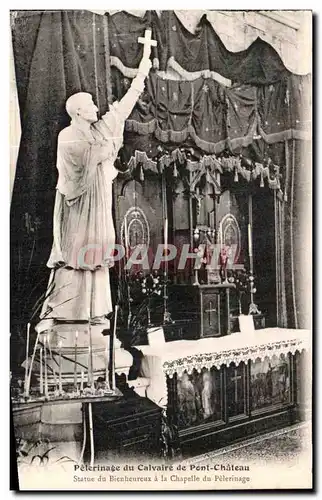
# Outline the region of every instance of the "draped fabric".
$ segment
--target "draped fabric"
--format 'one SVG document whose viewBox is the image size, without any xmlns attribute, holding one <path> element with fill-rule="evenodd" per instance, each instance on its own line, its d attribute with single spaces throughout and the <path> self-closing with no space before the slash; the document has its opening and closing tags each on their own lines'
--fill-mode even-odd
<svg viewBox="0 0 322 500">
<path fill-rule="evenodd" d="M 229 88 L 210 78 L 199 78 L 193 81 L 167 80 L 152 72 L 144 92 L 126 123 L 125 156 L 128 162 L 135 149 L 146 152 L 150 158 L 156 155 L 155 145 L 161 142 L 167 146 L 194 147 L 201 150 L 203 154 L 218 154 L 226 150 L 233 152 L 253 144 L 261 138 L 266 144 L 274 144 L 289 139 L 310 139 L 311 119 L 310 111 L 311 75 L 303 76 L 289 75 L 284 79 L 273 84 L 256 86 L 248 84 L 235 85 Z M 112 87 L 114 96 L 119 99 L 124 95 L 130 83 L 130 79 L 123 76 L 119 70 L 112 69 Z"/>
<path fill-rule="evenodd" d="M 258 38 L 245 50 L 237 52 L 228 51 L 205 15 L 201 18 L 194 35 L 188 31 L 173 11 L 162 11 L 159 17 L 154 11 L 147 11 L 142 18 L 123 11 L 112 15 L 109 19 L 110 43 L 110 53 L 112 57 L 111 63 L 123 69 L 124 76 L 131 76 L 131 71 L 135 70 L 142 55 L 142 49 L 137 43 L 137 37 L 142 36 L 146 28 L 151 27 L 153 38 L 157 40 L 158 44 L 156 48 L 152 48 L 152 54 L 156 65 L 161 71 L 165 71 L 168 65 L 173 66 L 188 80 L 190 74 L 207 71 L 216 73 L 234 82 L 261 85 L 265 85 L 279 81 L 292 74 L 287 69 L 275 49 L 262 39 Z"/>
</svg>

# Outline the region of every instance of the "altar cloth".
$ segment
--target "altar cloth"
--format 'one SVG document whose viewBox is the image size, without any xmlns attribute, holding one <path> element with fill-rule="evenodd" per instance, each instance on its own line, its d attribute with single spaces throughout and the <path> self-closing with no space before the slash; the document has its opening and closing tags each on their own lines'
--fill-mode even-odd
<svg viewBox="0 0 322 500">
<path fill-rule="evenodd" d="M 156 349 L 151 346 L 137 346 L 143 353 L 141 368 L 141 375 L 150 379 L 150 384 L 147 390 L 147 396 L 160 406 L 167 407 L 167 376 L 172 378 L 176 373 L 180 378 L 185 371 L 190 374 L 195 369 L 200 372 L 203 368 L 209 369 L 213 367 L 219 369 L 223 364 L 229 366 L 233 361 L 237 366 L 242 362 L 262 360 L 283 354 L 299 352 L 310 347 L 311 343 L 311 331 L 307 330 L 276 328 L 268 328 L 255 331 L 249 334 L 239 332 L 219 338 L 206 338 L 195 340 L 181 340 L 165 343 L 163 347 Z"/>
</svg>

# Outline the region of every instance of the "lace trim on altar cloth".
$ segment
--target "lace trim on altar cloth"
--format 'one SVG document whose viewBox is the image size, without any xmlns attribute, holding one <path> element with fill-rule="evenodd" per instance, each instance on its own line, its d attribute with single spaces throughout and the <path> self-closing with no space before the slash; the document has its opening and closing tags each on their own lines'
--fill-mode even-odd
<svg viewBox="0 0 322 500">
<path fill-rule="evenodd" d="M 163 372 L 171 378 L 176 374 L 181 377 L 184 372 L 190 374 L 195 370 L 200 372 L 204 369 L 209 369 L 213 367 L 219 369 L 224 365 L 228 366 L 233 362 L 237 366 L 242 362 L 262 360 L 283 354 L 286 355 L 290 353 L 294 354 L 308 348 L 308 343 L 301 339 L 283 340 L 267 344 L 228 350 L 215 353 L 206 353 L 188 356 L 171 361 L 165 361 L 163 364 Z"/>
</svg>

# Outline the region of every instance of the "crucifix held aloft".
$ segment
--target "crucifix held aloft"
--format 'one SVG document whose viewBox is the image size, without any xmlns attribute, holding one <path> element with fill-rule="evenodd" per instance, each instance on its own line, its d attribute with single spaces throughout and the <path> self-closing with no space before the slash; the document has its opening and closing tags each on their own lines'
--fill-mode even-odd
<svg viewBox="0 0 322 500">
<path fill-rule="evenodd" d="M 146 29 L 145 32 L 144 37 L 138 37 L 138 42 L 142 44 L 143 44 L 143 58 L 147 57 L 149 58 L 151 51 L 151 46 L 157 47 L 157 41 L 151 38 L 152 34 L 152 33 L 151 29 Z"/>
</svg>

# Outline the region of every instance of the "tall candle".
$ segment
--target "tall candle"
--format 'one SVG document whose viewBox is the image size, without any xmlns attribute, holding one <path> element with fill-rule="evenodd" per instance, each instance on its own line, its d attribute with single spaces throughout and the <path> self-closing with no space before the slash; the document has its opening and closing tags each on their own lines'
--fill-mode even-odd
<svg viewBox="0 0 322 500">
<path fill-rule="evenodd" d="M 169 219 L 165 218 L 164 223 L 164 247 L 165 257 L 167 257 L 168 251 L 167 253 L 168 245 L 168 220 Z M 166 258 L 165 262 L 165 266 L 164 271 L 167 277 L 168 269 L 168 262 Z"/>
<path fill-rule="evenodd" d="M 165 218 L 164 223 L 164 243 L 165 249 L 167 249 L 168 243 L 168 220 L 169 219 Z"/>
<path fill-rule="evenodd" d="M 43 349 L 41 346 L 40 351 L 40 394 L 43 394 Z"/>
<path fill-rule="evenodd" d="M 25 382 L 24 387 L 26 396 L 29 396 L 28 378 L 29 358 L 29 351 L 30 331 L 30 323 L 28 323 L 27 326 L 26 348 L 25 370 Z"/>
<path fill-rule="evenodd" d="M 78 331 L 76 331 L 75 334 L 75 348 L 74 365 L 74 390 L 77 391 L 77 347 L 78 335 Z"/>
<path fill-rule="evenodd" d="M 48 385 L 47 368 L 47 335 L 45 335 L 44 338 L 44 364 L 45 382 L 45 396 L 48 396 Z"/>
<path fill-rule="evenodd" d="M 252 229 L 250 224 L 248 224 L 248 242 L 249 252 L 249 256 L 252 256 L 253 255 L 252 250 Z"/>
<path fill-rule="evenodd" d="M 109 388 L 109 372 L 108 368 L 109 362 L 109 343 L 108 338 L 106 338 L 106 342 L 105 357 L 105 369 L 106 367 L 105 382 L 106 388 Z"/>
<path fill-rule="evenodd" d="M 112 348 L 113 346 L 112 353 L 112 361 L 111 365 L 112 379 L 112 389 L 115 390 L 116 386 L 115 367 L 115 345 L 116 331 L 117 323 L 118 309 L 118 305 L 115 306 L 114 322 L 112 338 Z"/>
<path fill-rule="evenodd" d="M 251 224 L 248 224 L 248 247 L 249 251 L 250 267 L 250 272 L 253 273 L 253 256 L 252 239 L 252 229 Z"/>
<path fill-rule="evenodd" d="M 89 375 L 90 373 L 90 383 L 92 388 L 94 388 L 94 384 L 93 367 L 93 353 L 92 342 L 92 338 L 91 325 L 89 321 L 89 344 L 90 370 Z"/>
<path fill-rule="evenodd" d="M 129 257 L 129 245 L 128 232 L 127 221 L 125 217 L 124 222 L 124 234 L 125 248 L 125 252 L 126 258 L 128 261 Z"/>
<path fill-rule="evenodd" d="M 59 394 L 62 394 L 62 362 L 61 351 L 62 343 L 60 339 L 58 346 L 59 346 Z"/>
<path fill-rule="evenodd" d="M 89 386 L 91 383 L 91 345 L 89 345 L 88 350 L 88 367 L 87 382 Z"/>
</svg>

